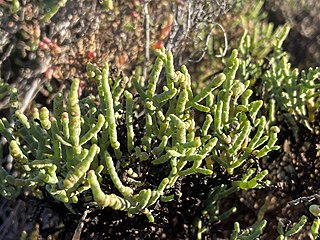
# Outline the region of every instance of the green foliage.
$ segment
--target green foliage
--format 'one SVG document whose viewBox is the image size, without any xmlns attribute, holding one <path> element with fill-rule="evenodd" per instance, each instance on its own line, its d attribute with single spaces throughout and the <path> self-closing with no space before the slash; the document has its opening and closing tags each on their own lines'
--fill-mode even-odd
<svg viewBox="0 0 320 240">
<path fill-rule="evenodd" d="M 263 100 L 263 105 L 262 110 L 269 118 L 265 124 L 271 126 L 285 120 L 291 128 L 297 141 L 299 141 L 298 131 L 303 125 L 310 130 L 310 133 L 319 134 L 317 117 L 319 116 L 319 84 L 320 68 L 318 67 L 300 71 L 300 70 L 291 67 L 288 54 L 284 51 L 282 46 L 289 32 L 290 28 L 288 24 L 274 28 L 274 25 L 265 21 L 265 15 L 260 13 L 264 1 L 258 1 L 258 4 L 246 15 L 239 18 L 242 26 L 245 30 L 239 42 L 238 48 L 239 54 L 239 70 L 236 76 L 243 82 L 250 79 L 250 88 L 254 89 L 257 97 Z M 279 239 L 286 239 L 291 236 L 300 232 L 307 222 L 306 216 L 301 216 L 300 221 L 290 229 L 279 220 L 278 225 Z M 311 232 L 314 237 L 318 236 L 319 227 L 318 222 L 319 210 L 318 205 L 311 205 L 309 209 L 312 214 L 316 217 L 311 227 Z M 250 178 L 242 184 L 243 189 L 251 183 L 254 184 L 255 180 Z M 242 186 L 236 180 L 232 185 Z M 247 173 L 250 177 L 250 172 L 254 169 L 250 169 Z"/>
<path fill-rule="evenodd" d="M 310 131 L 314 132 L 315 128 L 311 125 L 315 122 L 319 106 L 318 88 L 319 84 L 317 80 L 320 75 L 320 68 L 311 68 L 306 71 L 304 70 L 300 71 L 291 67 L 287 53 L 283 51 L 282 45 L 289 32 L 289 25 L 279 26 L 274 32 L 272 23 L 260 23 L 263 25 L 255 25 L 252 38 L 246 31 L 239 42 L 240 69 L 238 77 L 243 81 L 250 78 L 251 84 L 263 101 L 272 124 L 276 119 L 277 112 L 281 112 L 291 126 L 297 135 L 298 123 L 307 127 Z"/>
<path fill-rule="evenodd" d="M 285 240 L 301 231 L 303 227 L 306 223 L 307 221 L 307 217 L 303 215 L 300 219 L 299 222 L 294 225 L 291 229 L 287 229 L 284 224 L 280 219 L 278 222 L 278 231 L 279 235 L 277 239 L 280 240 Z"/>
<path fill-rule="evenodd" d="M 45 23 L 49 22 L 52 17 L 58 12 L 60 8 L 64 6 L 68 0 L 57 0 L 55 1 L 45 1 L 45 5 L 48 5 L 45 7 L 48 7 L 49 11 L 48 11 L 42 16 L 41 21 Z"/>
<path fill-rule="evenodd" d="M 20 8 L 20 4 L 18 0 L 12 0 L 11 7 L 11 11 L 14 13 L 18 12 Z"/>
<path fill-rule="evenodd" d="M 133 96 L 133 86 L 122 86 L 119 79 L 115 81 L 109 78 L 109 68 L 107 63 L 101 71 L 92 64 L 87 65 L 88 76 L 96 81 L 98 90 L 98 100 L 91 95 L 83 99 L 78 99 L 79 80 L 75 79 L 72 84 L 66 105 L 64 104 L 61 94 L 57 94 L 54 103 L 54 110 L 51 114 L 45 107 L 34 111 L 33 118 L 29 119 L 16 109 L 15 115 L 17 119 L 11 127 L 6 119 L 1 119 L 1 132 L 10 143 L 10 152 L 15 162 L 14 175 L 1 167 L 1 194 L 6 197 L 16 197 L 24 186 L 35 190 L 44 189 L 57 200 L 63 202 L 73 211 L 72 204 L 77 203 L 82 195 L 88 197 L 102 207 L 110 207 L 116 210 L 125 210 L 131 216 L 140 212 L 146 214 L 149 220 L 154 221 L 150 210 L 157 201 L 170 199 L 172 195 L 164 195 L 165 190 L 173 187 L 178 179 L 193 174 L 213 175 L 218 165 L 225 168 L 229 174 L 240 173 L 243 177 L 233 182 L 233 186 L 223 194 L 209 196 L 211 203 L 206 206 L 205 211 L 214 219 L 225 218 L 235 211 L 233 208 L 220 216 L 215 216 L 221 198 L 239 189 L 260 188 L 268 171 L 259 172 L 252 168 L 246 171 L 237 170 L 245 164 L 250 166 L 256 160 L 265 156 L 269 151 L 279 149 L 276 145 L 278 127 L 266 128 L 266 117 L 259 117 L 258 112 L 262 105 L 261 100 L 250 101 L 249 81 L 242 83 L 234 78 L 239 66 L 236 49 L 227 61 L 224 72 L 216 75 L 206 87 L 197 96 L 192 93 L 190 76 L 186 67 L 182 66 L 180 71 L 175 71 L 171 53 L 158 50 L 156 60 L 146 86 L 142 86 L 133 79 L 133 85 L 140 96 Z M 155 188 L 151 188 L 147 183 L 141 183 L 135 171 L 144 162 L 153 165 L 169 166 L 170 171 L 159 176 L 161 180 Z M 135 115 L 144 114 L 145 128 L 135 129 Z M 167 83 L 160 91 L 157 87 L 163 67 L 166 72 Z M 196 113 L 206 119 L 203 123 L 195 118 Z M 113 191 L 109 193 L 103 192 L 107 183 Z M 126 106 L 125 115 L 121 110 L 122 106 Z M 125 121 L 125 128 L 118 124 Z M 132 177 L 123 178 L 124 174 Z M 141 141 L 136 140 L 143 135 Z M 200 129 L 200 134 L 195 132 Z"/>
<path fill-rule="evenodd" d="M 220 202 L 227 197 L 238 190 L 237 187 L 232 187 L 228 188 L 228 186 L 224 184 L 221 184 L 221 185 L 214 188 L 209 191 L 209 193 L 205 202 L 204 203 L 204 209 L 202 212 L 203 215 L 208 215 L 210 219 L 211 222 L 214 222 L 221 221 L 228 218 L 229 216 L 237 211 L 236 207 L 232 207 L 226 211 L 222 213 L 221 214 L 220 206 Z"/>
<path fill-rule="evenodd" d="M 263 221 L 257 221 L 250 227 L 242 231 L 240 229 L 240 224 L 237 222 L 234 223 L 234 229 L 231 235 L 230 239 L 235 240 L 251 240 L 256 239 L 262 234 L 265 227 L 266 227 L 267 221 L 265 220 L 261 220 Z"/>
<path fill-rule="evenodd" d="M 318 218 L 316 218 L 316 220 L 315 218 L 311 227 L 311 231 L 312 235 L 315 239 L 317 239 L 319 235 L 320 219 Z"/>
<path fill-rule="evenodd" d="M 194 222 L 198 240 L 208 230 L 201 219 L 207 217 L 213 224 L 227 219 L 238 210 L 235 206 L 223 206 L 223 201 L 237 192 L 269 186 L 268 170 L 261 169 L 260 160 L 279 148 L 276 144 L 280 129 L 277 125 L 278 116 L 285 117 L 297 137 L 298 124 L 303 124 L 312 132 L 318 134 L 315 126 L 319 109 L 319 82 L 320 68 L 311 68 L 307 71 L 300 71 L 291 67 L 288 56 L 281 47 L 290 30 L 288 25 L 276 27 L 265 21 L 265 15 L 260 12 L 264 1 L 257 1 L 252 10 L 238 19 L 244 30 L 236 50 L 232 51 L 229 58 L 223 58 L 220 74 L 216 68 L 208 70 L 208 75 L 215 73 L 205 86 L 191 81 L 190 73 L 184 65 L 176 72 L 172 53 L 156 49 L 156 59 L 149 77 L 143 82 L 139 76 L 110 78 L 108 63 L 101 70 L 90 62 L 87 66 L 87 75 L 97 86 L 97 95 L 79 99 L 80 80 L 74 79 L 66 102 L 61 93 L 56 94 L 52 113 L 47 108 L 35 109 L 31 118 L 19 111 L 18 92 L 11 88 L 10 109 L 12 119 L 1 118 L 0 123 L 0 133 L 7 140 L 13 163 L 13 169 L 5 168 L 5 157 L 0 168 L 0 195 L 9 198 L 16 198 L 24 188 L 29 188 L 39 197 L 50 195 L 73 212 L 78 212 L 76 203 L 94 205 L 127 212 L 130 217 L 143 212 L 151 222 L 155 221 L 151 211 L 156 203 L 174 201 L 176 196 L 172 193 L 177 181 L 195 174 L 217 182 L 208 187 L 207 199 L 201 203 L 202 212 Z M 268 207 L 266 203 L 259 212 L 257 222 L 241 231 L 239 222 L 235 223 L 230 239 L 256 239 L 262 235 L 267 223 L 263 216 Z M 290 228 L 280 220 L 278 224 L 279 239 L 286 239 L 300 232 L 308 221 L 304 215 Z M 67 1 L 44 2 L 51 9 L 43 15 L 42 22 L 48 22 Z M 319 205 L 311 205 L 308 211 L 315 216 L 310 233 L 316 238 L 319 234 Z M 209 25 L 210 34 L 206 36 L 200 36 L 201 41 L 207 38 L 205 49 L 212 53 L 213 25 Z M 9 85 L 0 82 L 0 98 L 8 91 Z M 113 10 L 113 1 L 103 1 L 104 11 Z M 19 1 L 11 1 L 11 12 L 19 12 Z M 146 175 L 155 175 L 152 184 L 146 180 Z M 37 46 L 40 37 L 36 35 L 31 45 Z M 157 168 L 156 172 L 149 173 L 149 168 Z M 200 27 L 203 35 L 209 29 Z M 223 184 L 218 178 L 224 176 Z M 4 147 L 0 146 L 2 156 Z M 197 90 L 191 87 L 197 85 Z"/>
<path fill-rule="evenodd" d="M 320 219 L 320 206 L 316 204 L 311 204 L 309 208 L 309 211 L 315 218 L 312 224 L 311 229 L 311 233 L 314 238 L 315 238 L 316 240 L 319 235 Z"/>
</svg>

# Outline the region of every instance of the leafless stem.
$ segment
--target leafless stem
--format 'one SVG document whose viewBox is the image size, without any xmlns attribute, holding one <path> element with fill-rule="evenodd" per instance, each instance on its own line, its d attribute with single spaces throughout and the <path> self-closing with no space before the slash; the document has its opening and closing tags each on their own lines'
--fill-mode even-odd
<svg viewBox="0 0 320 240">
<path fill-rule="evenodd" d="M 224 49 L 222 53 L 215 56 L 218 57 L 224 57 L 226 55 L 228 47 L 228 43 L 227 34 L 225 30 L 221 24 L 217 23 L 215 24 L 220 27 L 220 28 L 223 32 L 224 36 Z M 211 36 L 212 32 L 212 30 L 210 33 Z M 209 37 L 207 40 L 208 41 Z M 206 43 L 208 44 L 208 42 Z"/>
<path fill-rule="evenodd" d="M 91 212 L 90 210 L 85 210 L 87 211 L 84 211 L 83 215 L 79 221 L 78 225 L 76 229 L 72 238 L 72 240 L 80 240 L 82 231 L 84 225 L 85 219 L 86 221 L 87 214 Z"/>
<path fill-rule="evenodd" d="M 26 94 L 23 100 L 20 110 L 23 113 L 27 108 L 30 103 L 34 98 L 40 89 L 40 86 L 42 86 L 41 81 L 39 78 L 36 78 L 32 83 L 30 88 Z"/>
</svg>

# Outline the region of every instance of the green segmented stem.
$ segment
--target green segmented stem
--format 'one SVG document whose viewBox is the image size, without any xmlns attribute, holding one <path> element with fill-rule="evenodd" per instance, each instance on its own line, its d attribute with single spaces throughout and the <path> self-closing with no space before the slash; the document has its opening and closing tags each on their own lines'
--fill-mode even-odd
<svg viewBox="0 0 320 240">
<path fill-rule="evenodd" d="M 167 110 L 165 115 L 167 116 L 173 113 L 174 115 L 176 112 L 177 102 L 177 98 L 174 98 L 169 101 L 169 106 L 168 110 Z"/>
<path fill-rule="evenodd" d="M 179 144 L 179 150 L 181 153 L 183 149 L 195 148 L 199 148 L 201 145 L 202 144 L 201 139 L 200 137 L 195 137 L 194 140 L 190 141 L 187 141 L 187 142 L 183 144 Z"/>
<path fill-rule="evenodd" d="M 67 194 L 65 190 L 58 190 L 54 187 L 51 185 L 47 184 L 45 187 L 46 189 L 55 199 L 64 203 L 68 203 L 69 201 Z"/>
<path fill-rule="evenodd" d="M 257 176 L 252 179 L 246 183 L 248 184 L 246 185 L 247 189 L 251 189 L 256 187 L 259 183 L 260 182 L 261 182 L 264 177 L 267 176 L 268 172 L 269 171 L 265 170 L 257 174 Z M 244 189 L 243 187 L 242 189 Z"/>
<path fill-rule="evenodd" d="M 249 106 L 249 109 L 250 115 L 253 121 L 255 121 L 256 116 L 259 110 L 262 106 L 263 105 L 263 101 L 261 100 L 256 100 L 258 101 L 251 102 Z"/>
<path fill-rule="evenodd" d="M 170 89 L 160 94 L 156 95 L 153 97 L 153 101 L 159 104 L 165 102 L 166 102 L 171 99 L 177 94 L 178 90 L 175 88 L 171 88 L 173 89 Z"/>
<path fill-rule="evenodd" d="M 152 128 L 153 122 L 151 113 L 148 111 L 146 111 L 146 126 L 145 135 L 143 139 L 142 138 L 142 143 L 149 149 L 150 149 L 152 137 Z"/>
<path fill-rule="evenodd" d="M 264 130 L 266 123 L 266 119 L 263 115 L 259 120 L 259 125 L 256 133 L 252 140 L 250 142 L 248 146 L 248 148 L 256 149 L 256 145 L 261 138 L 264 132 Z"/>
<path fill-rule="evenodd" d="M 192 154 L 194 155 L 190 155 L 186 156 L 185 160 L 186 159 L 188 161 L 193 161 L 191 162 L 195 161 L 199 161 L 205 158 L 205 156 L 200 154 Z"/>
<path fill-rule="evenodd" d="M 237 98 L 241 95 L 242 95 L 245 90 L 246 90 L 246 85 L 241 82 L 237 80 L 236 81 L 236 82 L 232 87 L 231 89 L 233 93 L 233 96 Z"/>
<path fill-rule="evenodd" d="M 201 131 L 203 136 L 207 135 L 208 133 L 208 131 L 212 122 L 213 122 L 213 119 L 211 115 L 209 114 L 207 114 L 204 122 L 202 127 L 202 131 Z"/>
<path fill-rule="evenodd" d="M 221 116 L 221 120 L 223 124 L 228 123 L 230 114 L 230 103 L 231 97 L 233 93 L 230 89 L 229 91 L 228 91 L 224 93 L 223 102 L 222 112 Z"/>
<path fill-rule="evenodd" d="M 30 147 L 30 150 L 33 156 L 36 157 L 37 153 L 38 141 L 31 135 L 29 130 L 27 128 L 23 127 L 22 128 L 18 130 L 18 132 L 23 139 L 27 142 Z M 9 141 L 13 140 L 13 138 L 11 139 L 6 139 Z"/>
<path fill-rule="evenodd" d="M 206 98 L 206 106 L 210 108 L 212 108 L 214 104 L 215 100 L 215 97 L 213 93 L 211 91 L 211 94 L 210 92 Z"/>
<path fill-rule="evenodd" d="M 201 155 L 205 155 L 212 151 L 212 150 L 216 145 L 218 141 L 218 138 L 214 137 L 215 138 L 210 139 L 207 144 L 203 147 L 199 153 Z"/>
<path fill-rule="evenodd" d="M 120 84 L 122 82 L 123 78 L 120 74 L 113 83 L 111 90 L 111 91 L 113 95 L 114 98 L 114 94 L 119 90 L 117 89 L 121 87 Z M 124 87 L 123 85 L 122 87 Z"/>
<path fill-rule="evenodd" d="M 273 99 L 270 99 L 269 104 L 269 120 L 271 123 L 275 122 L 276 118 L 276 103 L 275 99 L 271 98 Z"/>
<path fill-rule="evenodd" d="M 235 161 L 230 164 L 229 163 L 228 169 L 227 169 L 230 174 L 232 174 L 234 169 L 240 166 L 246 161 L 247 161 L 252 151 L 252 149 L 250 148 L 246 148 L 245 147 L 244 152 L 241 157 L 237 160 Z"/>
<path fill-rule="evenodd" d="M 146 105 L 147 109 L 151 111 L 155 111 L 156 109 L 156 108 L 152 102 L 147 100 L 146 103 Z"/>
<path fill-rule="evenodd" d="M 159 185 L 157 189 L 153 191 L 153 195 L 149 200 L 148 204 L 147 205 L 148 207 L 156 203 L 157 200 L 162 196 L 164 191 L 166 187 L 169 182 L 169 179 L 168 178 L 164 178 Z"/>
<path fill-rule="evenodd" d="M 39 114 L 41 125 L 45 130 L 49 130 L 51 127 L 51 123 L 49 119 L 49 115 L 50 115 L 49 111 L 46 107 L 42 107 L 40 110 L 40 116 Z"/>
<path fill-rule="evenodd" d="M 181 153 L 176 150 L 174 149 L 176 148 L 172 149 L 167 148 L 166 151 L 166 152 L 170 154 L 170 156 L 175 157 L 181 157 L 185 155 Z"/>
<path fill-rule="evenodd" d="M 40 168 L 50 167 L 54 166 L 54 165 L 51 160 L 52 159 L 45 159 L 43 160 L 34 160 L 28 163 L 27 164 L 27 165 L 33 167 L 31 168 L 35 168 L 42 169 Z"/>
<path fill-rule="evenodd" d="M 285 24 L 281 30 L 283 31 L 281 32 L 279 37 L 277 39 L 277 46 L 280 48 L 283 44 L 284 41 L 288 35 L 290 31 L 290 27 L 289 24 Z"/>
<path fill-rule="evenodd" d="M 132 80 L 133 85 L 135 89 L 139 94 L 142 100 L 146 100 L 148 97 L 144 90 L 142 88 L 139 82 L 141 81 L 136 80 L 138 79 L 134 77 Z"/>
<path fill-rule="evenodd" d="M 88 154 L 89 154 L 89 150 L 85 149 L 83 149 L 80 155 L 77 155 L 73 156 L 73 158 L 69 161 L 67 162 L 67 166 L 68 164 L 71 169 L 74 165 L 75 166 L 80 163 L 83 162 L 84 159 L 87 158 Z"/>
<path fill-rule="evenodd" d="M 145 208 L 146 208 L 147 205 L 151 197 L 151 190 L 149 189 L 145 189 L 141 190 L 136 198 L 136 200 L 138 204 L 137 206 L 129 208 L 128 210 L 128 214 L 136 214 Z"/>
<path fill-rule="evenodd" d="M 188 131 L 187 138 L 187 142 L 193 141 L 195 138 L 196 125 L 194 119 L 191 119 L 190 121 L 189 128 L 186 130 Z"/>
<path fill-rule="evenodd" d="M 190 75 L 186 66 L 184 65 L 181 66 L 181 71 L 183 74 L 184 78 L 180 79 L 182 80 L 180 83 L 183 88 L 187 88 L 191 89 L 188 87 L 192 85 L 191 84 Z"/>
<path fill-rule="evenodd" d="M 127 137 L 127 148 L 129 153 L 133 150 L 134 146 L 134 139 L 133 120 L 133 97 L 131 93 L 127 91 L 124 92 L 124 93 L 126 100 L 126 119 Z"/>
<path fill-rule="evenodd" d="M 260 139 L 259 139 L 255 145 L 255 148 L 258 148 L 259 147 L 266 142 L 269 138 L 269 136 L 264 136 Z"/>
<path fill-rule="evenodd" d="M 100 187 L 97 177 L 93 169 L 88 172 L 88 181 L 91 187 L 91 189 L 95 202 L 97 202 L 99 206 L 104 207 L 110 207 L 114 209 L 115 210 L 125 210 L 129 208 L 131 204 L 130 203 L 130 202 L 114 194 L 104 194 Z"/>
<path fill-rule="evenodd" d="M 162 157 L 159 157 L 152 161 L 152 165 L 153 164 L 155 165 L 164 163 L 170 160 L 170 158 L 172 158 L 171 154 L 170 156 L 170 153 L 167 152 L 166 154 L 161 156 Z"/>
<path fill-rule="evenodd" d="M 165 52 L 165 48 L 164 47 L 160 49 L 157 49 L 154 51 L 157 57 L 159 57 L 163 62 L 164 63 L 168 62 L 167 61 L 167 56 Z"/>
<path fill-rule="evenodd" d="M 217 88 L 225 81 L 226 77 L 226 75 L 222 73 L 221 73 L 214 77 L 213 79 L 209 84 L 209 85 L 202 90 L 197 96 L 192 99 L 192 103 L 197 103 L 201 101 L 208 96 L 211 92 Z"/>
<path fill-rule="evenodd" d="M 207 113 L 210 112 L 211 109 L 208 107 L 201 104 L 196 103 L 192 103 L 192 106 L 199 111 Z"/>
<path fill-rule="evenodd" d="M 189 168 L 185 170 L 179 172 L 179 175 L 182 176 L 188 176 L 188 175 L 196 173 L 198 168 L 201 166 L 202 160 L 195 160 L 197 161 L 193 161 L 193 163 L 192 167 Z"/>
<path fill-rule="evenodd" d="M 18 110 L 15 112 L 16 118 L 17 116 L 19 120 L 26 128 L 30 129 L 30 124 L 27 117 L 22 113 Z"/>
<path fill-rule="evenodd" d="M 214 172 L 210 169 L 202 168 L 197 168 L 196 171 L 196 173 L 199 173 L 205 175 L 212 175 L 213 173 Z"/>
<path fill-rule="evenodd" d="M 188 100 L 188 93 L 186 89 L 182 89 L 182 90 L 179 95 L 176 105 L 176 111 L 175 111 L 177 115 L 178 116 L 179 116 L 184 113 L 186 106 L 186 104 Z"/>
<path fill-rule="evenodd" d="M 11 140 L 10 143 L 9 150 L 10 148 L 10 153 L 12 156 L 14 158 L 20 162 L 22 164 L 23 164 L 27 163 L 28 159 L 27 158 L 23 153 L 20 148 L 18 143 L 14 140 Z"/>
<path fill-rule="evenodd" d="M 105 119 L 103 115 L 101 114 L 98 115 L 98 120 L 96 125 L 92 128 L 82 137 L 81 138 L 79 144 L 82 145 L 84 144 L 94 137 L 100 131 L 103 126 L 105 122 Z"/>
<path fill-rule="evenodd" d="M 317 239 L 317 238 L 319 235 L 320 223 L 320 219 L 318 218 L 316 218 L 313 222 L 312 227 L 311 225 L 311 230 L 312 236 L 315 238 L 313 239 Z"/>
<path fill-rule="evenodd" d="M 62 144 L 67 147 L 73 148 L 71 147 L 73 147 L 71 143 L 63 137 L 57 134 L 55 134 L 55 138 L 57 138 L 60 142 Z"/>
<path fill-rule="evenodd" d="M 151 73 L 148 80 L 148 85 L 146 93 L 149 99 L 152 99 L 153 95 L 154 96 L 156 89 L 157 83 L 159 79 L 160 74 L 163 66 L 163 59 L 162 61 L 159 55 L 158 56 L 156 60 Z"/>
<path fill-rule="evenodd" d="M 105 116 L 108 123 L 108 127 L 110 143 L 115 152 L 117 159 L 121 159 L 120 158 L 122 154 L 120 150 L 120 144 L 117 139 L 117 133 L 116 126 L 114 109 L 112 95 L 110 88 L 109 81 L 108 83 L 109 71 L 109 65 L 105 64 L 104 68 L 102 71 L 102 76 L 101 83 L 103 94 L 104 94 L 103 99 L 106 105 L 106 116 Z"/>
<path fill-rule="evenodd" d="M 58 179 L 56 174 L 57 168 L 57 166 L 56 165 L 52 165 L 52 166 L 45 167 L 47 168 L 48 175 L 49 173 L 50 178 L 48 182 L 48 184 L 54 185 L 52 184 L 57 184 L 59 180 Z"/>
<path fill-rule="evenodd" d="M 247 89 L 247 91 L 246 89 L 242 95 L 241 94 L 242 105 L 246 105 L 245 106 L 249 105 L 249 100 L 250 96 L 254 93 L 253 92 L 251 89 Z"/>
<path fill-rule="evenodd" d="M 274 150 L 279 149 L 279 146 L 274 146 L 277 140 L 277 135 L 280 131 L 280 129 L 278 127 L 274 126 L 270 128 L 269 139 L 268 143 L 258 152 L 257 157 L 260 158 L 264 156 L 270 152 L 270 151 Z M 266 139 L 267 141 L 267 138 Z"/>
<path fill-rule="evenodd" d="M 62 128 L 64 136 L 65 136 L 68 140 L 70 136 L 69 125 L 69 117 L 67 112 L 64 112 L 63 111 L 61 120 L 62 124 Z"/>
<path fill-rule="evenodd" d="M 177 117 L 177 116 L 173 114 L 169 114 L 171 115 L 169 116 L 173 124 L 172 124 L 173 129 L 176 129 L 175 142 L 182 143 L 186 143 L 186 130 L 184 122 Z"/>
<path fill-rule="evenodd" d="M 270 148 L 274 146 L 277 140 L 277 135 L 280 131 L 279 127 L 275 126 L 274 126 L 270 128 L 269 140 L 267 144 Z"/>
<path fill-rule="evenodd" d="M 111 179 L 115 186 L 118 190 L 123 196 L 128 197 L 133 195 L 133 189 L 129 187 L 124 186 L 121 181 L 116 171 L 112 158 L 108 152 L 106 150 L 104 156 L 104 157 L 108 172 L 111 178 Z"/>
<path fill-rule="evenodd" d="M 242 144 L 249 135 L 251 128 L 250 123 L 247 119 L 243 124 L 242 129 L 241 127 L 240 133 L 238 137 L 235 142 L 234 142 L 232 146 L 228 151 L 228 152 L 230 155 L 234 155 L 241 147 Z"/>
<path fill-rule="evenodd" d="M 288 231 L 285 234 L 286 237 L 289 237 L 299 232 L 300 232 L 303 227 L 307 222 L 307 217 L 304 215 L 302 215 L 301 218 L 300 218 L 298 223 Z"/>
<path fill-rule="evenodd" d="M 3 121 L 0 118 L 0 132 L 8 141 L 12 141 L 14 138 L 11 132 L 10 132 L 8 128 L 7 129 Z"/>
<path fill-rule="evenodd" d="M 224 72 L 226 76 L 226 80 L 224 83 L 224 89 L 229 90 L 230 90 L 234 82 L 235 76 L 237 71 L 239 67 L 239 59 L 237 58 L 238 52 L 235 48 L 232 52 L 230 57 L 227 63 L 227 65 L 224 71 Z"/>
<path fill-rule="evenodd" d="M 62 93 L 57 93 L 54 99 L 53 106 L 53 116 L 57 119 L 61 119 L 62 117 L 62 115 L 65 110 L 63 104 L 63 97 Z M 60 126 L 61 128 L 61 123 L 59 122 L 58 121 L 59 129 L 61 129 Z"/>
<path fill-rule="evenodd" d="M 95 144 L 93 144 L 90 148 L 89 152 L 86 158 L 81 162 L 76 165 L 74 169 L 69 171 L 66 177 L 63 181 L 63 185 L 65 189 L 69 189 L 73 187 L 80 179 L 89 169 L 92 162 L 99 150 L 98 146 Z"/>
<path fill-rule="evenodd" d="M 156 114 L 158 118 L 161 122 L 164 122 L 166 118 L 163 112 L 161 111 L 157 111 Z"/>
<path fill-rule="evenodd" d="M 68 101 L 68 106 L 69 126 L 69 131 L 70 135 L 69 138 L 73 148 L 75 154 L 80 154 L 81 152 L 80 142 L 81 124 L 81 113 L 79 104 L 78 93 L 79 83 L 80 83 L 79 79 L 75 79 L 71 85 L 70 94 L 69 92 Z"/>
<path fill-rule="evenodd" d="M 58 124 L 55 118 L 53 117 L 49 120 L 51 120 L 51 133 L 53 148 L 54 152 L 54 156 L 55 160 L 60 160 L 62 158 L 62 154 L 61 143 L 56 136 L 59 134 L 59 129 Z M 61 161 L 57 161 L 58 164 Z"/>
<path fill-rule="evenodd" d="M 171 133 L 169 129 L 170 125 L 170 121 L 167 117 L 167 119 L 161 123 L 158 135 L 158 139 L 159 137 L 160 139 L 165 135 L 169 136 Z"/>
<path fill-rule="evenodd" d="M 167 145 L 169 137 L 165 135 L 166 136 L 163 136 L 161 141 L 159 145 L 152 150 L 153 154 L 158 154 L 162 153 L 164 149 Z"/>
<path fill-rule="evenodd" d="M 41 128 L 39 125 L 32 124 L 30 123 L 25 115 L 19 111 L 16 111 L 15 113 L 18 118 L 23 125 L 28 129 L 30 133 L 37 141 L 38 147 L 37 152 L 35 157 L 37 158 L 41 158 L 43 152 L 46 148 L 45 146 L 46 142 L 49 137 Z M 31 144 L 33 142 L 32 140 Z"/>
<path fill-rule="evenodd" d="M 234 229 L 230 237 L 231 240 L 243 239 L 252 240 L 257 239 L 263 232 L 263 231 L 267 224 L 267 221 L 265 220 L 261 220 L 263 221 L 256 222 L 255 225 L 254 229 L 251 231 L 244 231 L 248 234 L 240 234 L 240 224 L 237 222 L 234 223 Z"/>
<path fill-rule="evenodd" d="M 216 106 L 216 108 L 214 108 L 214 131 L 218 132 L 216 133 L 221 133 L 222 127 L 222 123 L 221 121 L 222 115 L 223 101 L 219 100 Z"/>
<path fill-rule="evenodd" d="M 177 80 L 177 79 L 174 68 L 174 64 L 173 55 L 171 51 L 169 51 L 168 50 L 166 59 L 167 57 L 166 66 L 165 64 L 166 69 L 167 85 L 169 89 L 173 89 L 174 87 L 174 82 L 178 81 Z"/>
<path fill-rule="evenodd" d="M 254 169 L 249 169 L 247 173 L 243 175 L 242 179 L 239 181 L 235 181 L 233 182 L 233 186 L 238 187 L 245 190 L 251 189 L 257 187 L 262 180 L 268 173 L 268 171 L 266 170 L 260 172 L 254 177 L 250 180 L 249 180 L 256 170 Z"/>
<path fill-rule="evenodd" d="M 105 152 L 107 148 L 108 148 L 110 144 L 109 140 L 108 127 L 108 123 L 109 122 L 105 121 L 104 126 L 102 128 L 101 139 L 100 141 L 104 143 L 105 143 L 107 144 L 102 144 L 100 148 L 101 152 Z"/>
<path fill-rule="evenodd" d="M 119 104 L 119 100 L 125 89 L 126 85 L 129 80 L 129 79 L 126 75 L 120 82 L 119 86 L 115 88 L 113 86 L 114 91 L 112 91 L 112 95 L 114 100 L 114 104 L 117 105 Z"/>
</svg>

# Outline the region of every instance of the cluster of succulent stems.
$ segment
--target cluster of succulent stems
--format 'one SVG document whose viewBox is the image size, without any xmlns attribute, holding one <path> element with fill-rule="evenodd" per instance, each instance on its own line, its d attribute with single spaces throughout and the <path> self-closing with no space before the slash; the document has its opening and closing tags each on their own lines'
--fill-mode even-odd
<svg viewBox="0 0 320 240">
<path fill-rule="evenodd" d="M 71 205 L 79 201 L 79 196 L 85 196 L 101 207 L 109 207 L 115 210 L 126 210 L 130 216 L 139 213 L 145 213 L 149 220 L 153 222 L 152 207 L 157 201 L 172 199 L 171 195 L 164 195 L 167 189 L 173 188 L 177 180 L 192 174 L 212 175 L 218 165 L 225 168 L 229 174 L 233 174 L 235 170 L 245 164 L 253 164 L 255 160 L 264 157 L 271 151 L 277 149 L 276 143 L 279 130 L 276 126 L 268 127 L 268 120 L 258 114 L 262 104 L 261 100 L 249 101 L 253 91 L 249 89 L 249 80 L 243 83 L 235 79 L 239 64 L 236 49 L 232 53 L 222 74 L 217 74 L 198 95 L 194 95 L 191 86 L 191 78 L 186 67 L 182 66 L 180 71 L 175 71 L 172 53 L 162 49 L 156 51 L 157 58 L 149 78 L 143 83 L 140 78 L 114 80 L 109 77 L 109 67 L 107 63 L 101 70 L 91 64 L 87 65 L 87 75 L 97 83 L 98 97 L 90 96 L 80 100 L 78 94 L 79 80 L 75 79 L 72 84 L 66 104 L 61 93 L 56 94 L 52 114 L 46 107 L 34 110 L 31 119 L 19 111 L 16 94 L 12 94 L 11 103 L 15 121 L 13 125 L 3 118 L 0 122 L 0 131 L 9 143 L 11 156 L 15 159 L 14 174 L 1 167 L 1 194 L 6 197 L 15 197 L 23 187 L 30 187 L 40 194 L 40 185 L 57 200 L 63 202 L 70 210 L 75 211 Z M 156 188 L 145 187 L 133 169 L 143 161 L 147 161 L 153 165 L 167 165 L 171 169 L 168 175 L 163 177 Z M 252 167 L 237 181 L 232 182 L 232 189 L 248 189 L 260 187 L 268 170 L 260 171 Z M 135 116 L 142 113 L 144 117 L 143 138 L 138 143 L 135 128 Z M 118 122 L 124 118 L 125 124 L 125 140 L 120 138 Z M 159 90 L 160 72 L 165 69 L 166 84 Z M 113 192 L 104 192 L 105 179 L 111 179 Z M 201 115 L 204 119 L 201 126 L 194 115 Z M 121 173 L 126 173 L 132 181 L 125 179 Z M 125 105 L 125 115 L 119 110 Z"/>
</svg>

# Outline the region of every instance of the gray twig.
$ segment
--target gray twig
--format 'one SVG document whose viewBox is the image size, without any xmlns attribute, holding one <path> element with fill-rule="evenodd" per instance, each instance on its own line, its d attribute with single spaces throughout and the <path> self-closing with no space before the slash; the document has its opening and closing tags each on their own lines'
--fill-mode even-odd
<svg viewBox="0 0 320 240">
<path fill-rule="evenodd" d="M 86 221 L 87 214 L 91 212 L 90 210 L 85 210 L 80 220 L 72 238 L 72 240 L 80 240 L 82 231 L 84 225 L 85 219 Z"/>
</svg>

